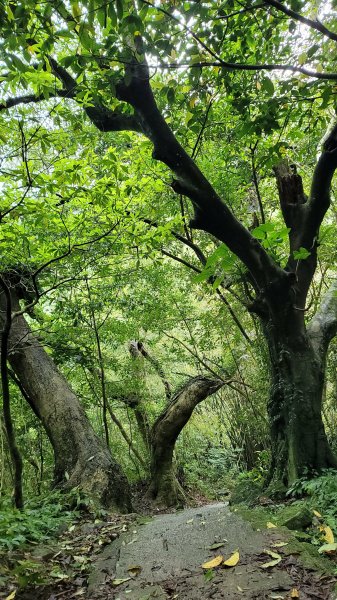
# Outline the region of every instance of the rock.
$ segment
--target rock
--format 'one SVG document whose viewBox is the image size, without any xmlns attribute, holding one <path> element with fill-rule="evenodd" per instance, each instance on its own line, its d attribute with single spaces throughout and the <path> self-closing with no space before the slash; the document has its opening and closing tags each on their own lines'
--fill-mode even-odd
<svg viewBox="0 0 337 600">
<path fill-rule="evenodd" d="M 291 530 L 304 530 L 312 524 L 312 512 L 306 507 L 301 507 L 295 506 L 290 508 L 293 510 L 288 509 L 288 514 L 285 514 L 280 524 L 281 525 L 286 527 Z"/>
</svg>

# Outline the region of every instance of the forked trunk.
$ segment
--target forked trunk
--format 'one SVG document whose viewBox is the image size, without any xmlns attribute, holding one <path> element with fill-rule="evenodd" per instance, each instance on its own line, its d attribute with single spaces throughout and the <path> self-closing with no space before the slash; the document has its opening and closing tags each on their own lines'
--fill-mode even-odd
<svg viewBox="0 0 337 600">
<path fill-rule="evenodd" d="M 301 336 L 296 335 L 296 328 L 293 335 L 288 332 L 272 327 L 267 330 L 267 338 L 271 362 L 271 390 L 268 408 L 271 428 L 272 459 L 271 472 L 271 487 L 277 483 L 288 485 L 300 477 L 312 474 L 324 468 L 337 467 L 337 463 L 328 443 L 322 419 L 322 399 L 324 380 L 324 362 L 314 350 L 309 335 L 304 330 Z"/>
<path fill-rule="evenodd" d="M 33 409 L 40 419 L 45 429 L 54 450 L 55 466 L 54 478 L 55 484 L 67 489 L 77 486 L 98 503 L 106 507 L 126 511 L 130 509 L 130 494 L 127 481 L 120 467 L 112 457 L 108 449 L 95 433 L 77 397 L 48 354 L 32 333 L 23 316 L 13 318 L 10 340 L 9 362 L 31 402 Z"/>
</svg>

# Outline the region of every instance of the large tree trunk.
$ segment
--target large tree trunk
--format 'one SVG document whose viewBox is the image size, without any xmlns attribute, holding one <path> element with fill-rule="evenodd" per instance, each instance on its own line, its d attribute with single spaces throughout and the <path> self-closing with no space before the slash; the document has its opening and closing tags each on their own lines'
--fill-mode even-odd
<svg viewBox="0 0 337 600">
<path fill-rule="evenodd" d="M 32 333 L 23 316 L 18 316 L 13 319 L 10 338 L 9 362 L 31 402 L 32 408 L 42 422 L 54 450 L 55 466 L 54 478 L 55 484 L 67 489 L 77 486 L 98 503 L 111 509 L 126 511 L 130 510 L 130 493 L 127 481 L 120 467 L 112 457 L 108 449 L 95 433 L 77 397 L 50 357 Z M 13 293 L 13 308 L 19 310 L 18 300 Z"/>
<path fill-rule="evenodd" d="M 274 482 L 278 482 L 288 485 L 301 476 L 309 475 L 328 467 L 337 467 L 337 463 L 328 444 L 322 419 L 322 399 L 324 380 L 324 370 L 320 359 L 314 351 L 308 335 L 304 335 L 301 340 L 285 336 L 277 330 L 271 330 L 267 336 L 271 363 L 271 390 L 268 408 L 271 428 L 272 456 L 272 462 L 271 471 Z"/>
<path fill-rule="evenodd" d="M 179 434 L 190 418 L 194 409 L 199 403 L 224 385 L 224 381 L 199 376 L 190 380 L 173 398 L 170 403 L 153 425 L 151 433 L 151 482 L 149 490 L 150 495 L 159 505 L 172 506 L 183 503 L 185 499 L 183 491 L 176 478 L 173 460 L 174 447 Z"/>
</svg>

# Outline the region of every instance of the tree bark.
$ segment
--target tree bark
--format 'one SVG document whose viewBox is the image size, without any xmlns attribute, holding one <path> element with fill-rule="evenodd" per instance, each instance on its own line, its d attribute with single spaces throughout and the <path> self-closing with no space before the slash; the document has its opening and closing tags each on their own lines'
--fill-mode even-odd
<svg viewBox="0 0 337 600">
<path fill-rule="evenodd" d="M 12 420 L 10 400 L 9 377 L 7 361 L 8 357 L 8 350 L 10 334 L 12 323 L 12 312 L 10 291 L 4 279 L 0 276 L 0 285 L 4 301 L 5 307 L 3 323 L 3 329 L 1 333 L 1 353 L 0 360 L 1 385 L 3 400 L 3 411 L 4 423 L 10 455 L 12 460 L 14 475 L 14 500 L 16 508 L 21 509 L 24 507 L 22 479 L 23 464 L 21 455 L 18 448 Z"/>
<path fill-rule="evenodd" d="M 195 407 L 203 400 L 218 390 L 224 385 L 224 381 L 199 376 L 190 380 L 175 396 L 153 425 L 151 433 L 151 480 L 149 494 L 159 505 L 172 506 L 184 503 L 185 495 L 176 477 L 173 462 L 173 454 L 176 441 L 181 431 L 190 418 Z"/>
<path fill-rule="evenodd" d="M 288 317 L 287 327 L 276 326 L 270 323 L 264 327 L 265 334 L 269 349 L 271 370 L 271 390 L 268 406 L 271 434 L 272 460 L 270 474 L 270 490 L 276 490 L 279 484 L 287 486 L 301 476 L 311 476 L 325 468 L 337 468 L 337 462 L 328 443 L 322 418 L 322 403 L 327 345 L 324 353 L 317 352 L 312 342 L 310 334 L 305 327 L 303 314 L 298 313 Z"/>
<path fill-rule="evenodd" d="M 271 362 L 272 370 L 272 384 L 269 408 L 273 454 L 273 477 L 289 485 L 299 477 L 311 474 L 327 467 L 337 467 L 337 463 L 333 456 L 328 444 L 321 415 L 324 374 L 307 337 L 306 337 L 300 347 L 294 348 L 292 344 L 281 339 L 273 340 L 271 351 L 273 355 Z"/>
<path fill-rule="evenodd" d="M 55 461 L 54 484 L 68 490 L 77 486 L 100 505 L 115 510 L 127 511 L 131 508 L 130 493 L 127 481 L 120 467 L 112 457 L 108 449 L 95 433 L 77 397 L 46 351 L 33 334 L 23 316 L 15 316 L 12 323 L 9 344 L 9 361 L 11 366 L 34 406 L 34 410 L 42 422 L 53 448 Z M 15 310 L 19 310 L 19 303 L 14 291 L 12 290 L 12 305 Z M 3 313 L 4 299 L 0 297 L 0 317 Z"/>
</svg>

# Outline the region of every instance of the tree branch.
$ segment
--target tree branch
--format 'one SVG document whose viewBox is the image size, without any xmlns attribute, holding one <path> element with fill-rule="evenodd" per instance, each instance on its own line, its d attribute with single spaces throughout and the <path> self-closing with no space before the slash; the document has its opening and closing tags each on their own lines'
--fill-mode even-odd
<svg viewBox="0 0 337 600">
<path fill-rule="evenodd" d="M 102 103 L 95 102 L 93 106 L 84 106 L 84 110 L 91 121 L 99 130 L 104 132 L 113 131 L 134 131 L 142 133 L 142 130 L 138 121 L 133 115 L 126 115 L 110 109 Z M 76 93 L 78 90 L 78 85 L 75 79 L 53 58 L 49 56 L 48 59 L 54 74 L 62 84 L 64 89 L 57 90 L 53 93 L 49 93 L 49 97 L 53 97 L 70 98 L 76 100 Z M 45 96 L 41 94 L 28 94 L 28 95 L 9 98 L 0 104 L 0 111 L 22 104 L 37 103 L 47 100 Z"/>
<path fill-rule="evenodd" d="M 152 439 L 163 439 L 167 443 L 175 442 L 180 432 L 188 421 L 195 407 L 202 401 L 225 385 L 228 382 L 218 379 L 211 379 L 204 376 L 198 376 L 192 378 L 175 394 L 167 408 L 162 412 L 153 425 L 152 430 Z"/>
<path fill-rule="evenodd" d="M 315 169 L 312 181 L 310 196 L 305 209 L 305 222 L 303 228 L 303 234 L 302 245 L 309 250 L 312 246 L 318 233 L 318 229 L 330 205 L 330 189 L 333 176 L 337 167 L 337 123 L 328 134 L 323 144 L 323 150 L 320 156 Z"/>
<path fill-rule="evenodd" d="M 228 246 L 246 266 L 254 279 L 257 286 L 268 286 L 270 281 L 276 278 L 284 284 L 288 276 L 279 268 L 262 246 L 231 212 L 227 205 L 223 202 L 195 163 L 182 147 L 174 135 L 158 108 L 150 85 L 148 68 L 146 64 L 136 63 L 128 66 L 128 85 L 124 82 L 117 86 L 117 97 L 133 106 L 144 132 L 154 145 L 153 158 L 162 162 L 172 170 L 176 177 L 172 184 L 173 190 L 190 198 L 194 206 L 195 216 L 190 225 L 197 229 L 201 229 L 213 235 Z"/>
<path fill-rule="evenodd" d="M 326 37 L 332 40 L 337 41 L 337 34 L 333 33 L 317 20 L 313 20 L 306 17 L 287 7 L 282 3 L 278 0 L 265 0 L 265 5 L 273 6 L 275 8 L 279 11 L 297 21 L 302 23 L 315 30 L 321 33 Z"/>
<path fill-rule="evenodd" d="M 141 341 L 132 341 L 129 345 L 129 349 L 131 356 L 136 357 L 138 353 L 143 356 L 147 360 L 151 363 L 154 368 L 161 379 L 164 386 L 167 401 L 169 401 L 171 397 L 171 387 L 165 375 L 165 373 L 162 367 L 157 359 L 151 355 L 149 353 L 146 349 Z"/>
</svg>

